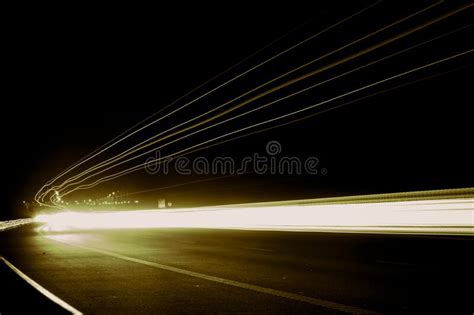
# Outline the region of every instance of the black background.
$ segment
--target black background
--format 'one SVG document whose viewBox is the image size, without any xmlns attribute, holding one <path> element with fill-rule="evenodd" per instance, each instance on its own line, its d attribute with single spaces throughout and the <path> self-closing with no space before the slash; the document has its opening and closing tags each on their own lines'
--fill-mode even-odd
<svg viewBox="0 0 474 315">
<path fill-rule="evenodd" d="M 302 25 L 286 37 L 193 95 L 198 95 L 294 43 L 367 5 L 371 1 L 328 1 L 315 4 L 274 4 L 260 8 L 239 2 L 214 5 L 208 8 L 183 4 L 165 8 L 110 7 L 104 8 L 15 8 L 7 27 L 4 63 L 7 67 L 2 120 L 2 143 L 4 182 L 1 215 L 7 217 L 19 214 L 22 199 L 29 201 L 44 182 L 72 163 L 164 106 L 297 26 Z M 472 66 L 383 94 L 312 118 L 302 122 L 248 137 L 204 151 L 198 155 L 240 157 L 257 152 L 264 153 L 266 143 L 271 140 L 279 140 L 286 154 L 299 157 L 316 156 L 328 171 L 327 175 L 277 176 L 258 176 L 253 174 L 162 190 L 140 197 L 147 201 L 162 197 L 173 201 L 177 206 L 374 193 L 472 186 L 472 78 Z M 235 85 L 187 111 L 189 117 L 210 109 L 233 93 L 241 92 L 311 59 L 431 3 L 426 0 L 403 5 L 388 1 L 371 13 L 325 36 Z M 389 62 L 384 65 L 310 93 L 299 99 L 232 125 L 246 124 L 285 110 L 284 105 L 299 108 L 380 78 L 468 49 L 470 40 L 465 31 Z M 209 178 L 205 176 L 148 175 L 140 172 L 77 195 L 98 198 L 116 188 L 130 192 Z M 426 32 L 355 61 L 352 65 L 358 65 L 466 24 L 473 17 L 471 10 Z M 394 83 L 401 83 L 468 65 L 473 59 L 461 58 L 455 62 Z M 459 2 L 434 10 L 433 14 L 447 11 Z M 180 122 L 188 116 L 177 116 L 166 123 Z M 141 139 L 154 134 L 159 127 L 141 135 Z M 427 20 L 427 16 L 413 21 L 421 23 Z M 217 136 L 217 130 L 205 135 Z"/>
</svg>

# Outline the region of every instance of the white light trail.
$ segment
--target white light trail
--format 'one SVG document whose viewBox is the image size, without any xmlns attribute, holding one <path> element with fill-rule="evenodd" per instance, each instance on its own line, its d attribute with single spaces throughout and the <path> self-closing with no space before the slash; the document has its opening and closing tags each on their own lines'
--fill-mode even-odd
<svg viewBox="0 0 474 315">
<path fill-rule="evenodd" d="M 35 200 L 41 205 L 45 195 L 54 188 L 53 187 L 43 192 L 44 189 L 66 174 L 84 163 L 109 149 L 140 131 L 145 129 L 167 117 L 185 108 L 208 95 L 236 80 L 257 69 L 273 60 L 278 58 L 300 46 L 359 15 L 382 2 L 382 0 L 378 1 L 331 25 L 288 48 L 265 60 L 236 76 L 205 93 L 165 115 L 128 134 L 127 133 L 148 119 L 137 124 L 84 158 L 72 165 L 42 186 L 35 196 Z M 173 105 L 188 95 L 209 83 L 235 67 L 273 43 L 273 42 L 259 50 L 222 73 L 204 83 L 168 105 L 163 109 L 151 116 L 155 116 L 165 109 Z M 442 2 L 440 0 L 436 5 Z M 149 140 L 148 138 L 145 142 Z"/>
<path fill-rule="evenodd" d="M 388 39 L 384 40 L 379 43 L 367 48 L 326 66 L 324 66 L 302 76 L 295 79 L 289 81 L 269 90 L 269 91 L 259 94 L 258 98 L 266 95 L 280 88 L 306 78 L 310 76 L 321 72 L 335 66 L 348 61 L 372 51 L 380 47 L 384 46 L 393 42 L 394 41 L 409 35 L 417 31 L 427 27 L 435 23 L 453 15 L 466 9 L 472 7 L 472 4 L 468 4 L 464 6 L 437 17 L 429 21 L 415 27 L 409 29 L 395 36 Z M 37 196 L 39 201 L 41 202 L 42 198 L 46 196 L 48 192 L 52 189 L 61 187 L 65 188 L 68 187 L 67 183 L 84 174 L 84 172 L 90 172 L 109 163 L 110 165 L 111 159 L 98 163 L 98 164 L 79 174 L 67 179 L 61 185 L 53 187 L 45 192 L 42 192 L 43 188 L 38 192 Z M 400 23 L 418 14 L 426 11 L 439 4 L 444 1 L 439 1 L 414 13 L 390 24 L 355 41 L 348 44 L 349 46 L 371 36 L 380 32 L 392 26 Z M 79 186 L 70 191 L 60 195 L 64 196 L 78 189 L 84 189 L 92 187 L 106 180 L 114 179 L 121 175 L 117 174 L 125 174 L 129 171 L 131 172 L 135 168 L 131 168 L 122 172 L 101 178 L 100 180 L 90 184 Z M 148 146 L 156 142 L 149 142 L 157 136 L 155 136 L 123 152 L 117 156 L 113 157 L 112 160 L 123 157 L 131 153 L 136 152 L 133 150 L 144 143 L 148 143 L 145 145 Z M 266 121 L 252 126 L 246 127 L 236 131 L 237 132 L 266 123 L 295 114 L 301 112 L 301 110 L 294 112 L 272 119 Z M 325 57 L 327 55 L 323 55 L 306 64 L 292 70 L 282 75 L 285 76 L 299 69 L 300 68 L 312 63 Z M 209 119 L 204 121 L 190 127 L 179 131 L 170 135 L 171 136 L 178 134 L 200 125 L 209 121 Z M 248 103 L 251 101 L 255 100 L 255 97 L 249 100 L 238 105 L 229 110 L 232 110 Z M 263 86 L 264 86 L 282 77 L 281 76 L 264 83 Z M 335 50 L 328 54 L 332 54 L 348 46 L 346 45 Z M 219 117 L 230 111 L 228 110 L 213 117 L 215 118 Z M 239 96 L 237 99 L 242 97 L 255 90 L 252 90 Z M 337 97 L 332 99 L 333 100 L 337 99 L 342 96 L 343 97 L 349 94 L 346 93 Z M 319 104 L 302 109 L 305 110 L 317 106 L 319 106 Z M 349 93 L 361 91 L 361 89 L 355 90 Z M 199 130 L 198 131 L 191 134 L 191 135 L 203 131 L 203 130 Z M 361 13 L 369 7 L 355 14 L 356 15 Z M 207 128 L 204 128 L 204 130 L 210 128 L 216 125 L 212 125 Z M 211 139 L 211 141 L 221 138 L 222 137 L 216 137 L 218 138 Z M 372 84 L 368 86 L 362 88 L 362 89 L 373 86 Z M 194 117 L 191 121 L 200 117 L 200 116 Z M 377 84 L 386 81 L 382 80 L 383 81 L 376 82 Z M 225 121 L 237 118 L 233 117 Z M 188 148 L 177 153 L 188 150 Z M 225 136 L 229 135 L 235 132 L 224 135 Z M 97 175 L 99 173 L 95 173 L 93 176 Z M 391 79 L 395 77 L 391 77 L 387 79 Z M 260 88 L 262 85 L 256 88 L 256 89 Z M 140 150 L 144 147 L 139 147 Z M 303 44 L 301 42 L 297 45 Z M 190 136 L 188 134 L 184 137 Z M 371 6 L 377 5 L 376 3 Z M 157 120 L 163 119 L 162 117 Z M 412 73 L 410 71 L 406 73 Z M 178 125 L 172 128 L 176 128 Z M 172 154 L 176 156 L 176 153 Z M 114 168 L 117 165 L 113 165 Z M 202 143 L 197 146 L 204 144 Z M 213 112 L 216 108 L 212 110 Z M 197 147 L 194 146 L 190 148 Z M 346 18 L 350 19 L 351 17 Z M 301 93 L 302 91 L 297 92 Z M 261 108 L 257 108 L 256 110 Z M 236 116 L 238 117 L 242 115 Z M 168 132 L 168 130 L 164 132 Z M 132 159 L 126 160 L 128 161 Z M 87 179 L 91 177 L 87 177 Z M 188 123 L 189 121 L 185 122 Z M 54 205 L 54 199 L 53 202 Z"/>
<path fill-rule="evenodd" d="M 277 117 L 273 118 L 245 127 L 239 129 L 211 139 L 189 147 L 185 149 L 155 160 L 157 163 L 171 157 L 176 157 L 177 155 L 190 150 L 207 144 L 234 134 L 269 123 L 298 114 L 334 101 L 359 92 L 379 85 L 384 83 L 407 75 L 433 66 L 474 52 L 474 49 L 471 49 L 424 65 L 372 83 L 326 100 L 303 108 Z M 88 189 L 96 186 L 101 183 L 117 178 L 144 168 L 148 163 L 142 163 L 122 171 L 101 178 L 92 183 L 84 185 L 78 186 L 62 194 L 62 196 L 66 196 L 75 191 L 82 189 Z"/>
<path fill-rule="evenodd" d="M 43 231 L 56 231 L 102 229 L 147 228 L 209 228 L 232 229 L 261 229 L 279 231 L 325 231 L 388 233 L 420 233 L 465 234 L 474 235 L 474 199 L 468 199 L 428 200 L 401 202 L 357 203 L 349 204 L 309 204 L 305 205 L 291 204 L 262 206 L 248 205 L 169 210 L 155 210 L 87 213 L 83 212 L 63 212 L 55 214 L 38 215 L 34 220 L 45 224 L 39 228 Z"/>
<path fill-rule="evenodd" d="M 310 90 L 360 70 L 399 55 L 426 44 L 472 26 L 474 24 L 470 24 L 449 32 L 415 45 L 368 63 L 323 81 L 317 83 L 293 93 L 257 107 L 242 113 L 192 132 L 159 146 L 117 163 L 113 163 L 112 165 L 83 178 L 78 181 L 72 182 L 72 180 L 89 173 L 89 170 L 69 179 L 62 184 L 61 193 L 69 187 L 80 184 L 98 175 L 124 164 L 132 161 L 177 142 L 197 134 L 247 115 L 262 109 Z M 96 169 L 105 166 L 104 164 L 95 166 Z M 68 185 L 64 183 L 69 182 Z"/>
<path fill-rule="evenodd" d="M 394 22 L 380 29 L 341 47 L 311 61 L 263 84 L 207 112 L 181 124 L 175 126 L 168 130 L 162 132 L 125 151 L 118 155 L 96 165 L 68 179 L 61 184 L 57 186 L 52 187 L 52 189 L 62 189 L 68 186 L 67 183 L 87 174 L 101 167 L 106 166 L 128 155 L 173 136 L 195 128 L 215 119 L 256 100 L 295 83 L 342 64 L 403 38 L 462 11 L 472 6 L 467 5 L 454 10 L 426 22 L 394 36 L 379 43 L 352 54 L 339 60 L 324 66 L 272 88 L 236 105 L 225 111 L 185 128 L 164 136 L 151 142 L 149 141 L 192 121 L 197 119 L 249 94 L 289 74 L 305 67 L 310 64 L 333 54 L 338 51 L 351 46 L 356 43 L 379 33 L 427 10 L 440 3 L 439 2 L 432 5 Z"/>
</svg>

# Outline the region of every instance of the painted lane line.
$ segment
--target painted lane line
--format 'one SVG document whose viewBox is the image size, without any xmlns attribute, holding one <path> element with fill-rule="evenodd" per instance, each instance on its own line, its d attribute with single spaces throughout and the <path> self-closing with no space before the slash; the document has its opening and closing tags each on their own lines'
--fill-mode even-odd
<svg viewBox="0 0 474 315">
<path fill-rule="evenodd" d="M 81 312 L 75 308 L 59 298 L 36 282 L 21 271 L 3 257 L 0 256 L 0 260 L 4 262 L 8 267 L 24 280 L 35 289 L 45 296 L 47 298 L 72 314 L 77 315 L 82 315 L 82 312 Z"/>
<path fill-rule="evenodd" d="M 105 255 L 127 261 L 136 263 L 155 268 L 206 280 L 239 288 L 275 296 L 309 304 L 346 313 L 355 314 L 381 314 L 376 312 L 353 306 L 338 303 L 288 292 L 259 286 L 236 281 L 209 275 L 158 263 L 147 261 L 100 249 L 68 242 L 52 237 L 47 237 L 47 238 L 72 246 L 96 252 Z"/>
</svg>

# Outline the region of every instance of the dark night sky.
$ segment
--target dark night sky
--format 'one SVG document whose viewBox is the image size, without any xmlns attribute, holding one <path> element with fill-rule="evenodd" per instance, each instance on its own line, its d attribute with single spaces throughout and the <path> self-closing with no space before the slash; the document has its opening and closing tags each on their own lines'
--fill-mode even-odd
<svg viewBox="0 0 474 315">
<path fill-rule="evenodd" d="M 220 83 L 372 2 L 368 1 L 321 1 L 316 5 L 277 5 L 271 10 L 244 5 L 238 2 L 219 5 L 212 10 L 180 4 L 172 8 L 64 8 L 60 15 L 57 8 L 41 8 L 42 14 L 34 8 L 17 10 L 8 27 L 5 47 L 8 57 L 3 59 L 9 68 L 6 88 L 10 95 L 4 99 L 2 132 L 5 179 L 1 216 L 17 214 L 21 200 L 30 200 L 41 185 L 64 168 L 170 102 L 297 26 L 307 22 L 282 40 L 193 95 L 197 96 Z M 139 197 L 151 200 L 159 195 L 174 201 L 178 205 L 193 205 L 399 191 L 473 186 L 472 121 L 469 109 L 472 104 L 472 66 L 337 109 L 298 123 L 245 138 L 204 151 L 198 155 L 240 157 L 265 150 L 267 141 L 276 140 L 282 144 L 284 153 L 298 157 L 317 156 L 328 175 L 276 176 L 249 175 L 168 189 Z M 388 1 L 362 18 L 357 19 L 311 43 L 191 108 L 181 116 L 162 123 L 169 126 L 207 110 L 264 81 L 432 3 L 425 0 L 401 7 Z M 227 130 L 308 105 L 381 78 L 472 48 L 472 42 L 464 31 L 447 38 L 311 92 L 224 128 L 209 132 L 197 139 L 209 138 Z M 472 10 L 411 37 L 313 79 L 311 84 L 472 22 Z M 105 184 L 87 193 L 95 199 L 113 189 L 135 191 L 209 178 L 205 176 L 147 175 L 143 171 Z M 393 85 L 471 64 L 473 56 L 397 81 Z M 432 11 L 434 17 L 464 3 L 460 0 Z M 428 14 L 403 26 L 409 27 L 430 19 Z M 141 140 L 161 129 L 161 125 L 135 139 Z M 327 61 L 355 52 L 358 46 Z M 395 28 L 383 35 L 389 36 L 403 30 Z M 383 38 L 378 37 L 363 44 L 370 45 Z M 190 138 L 183 145 L 194 144 Z"/>
</svg>

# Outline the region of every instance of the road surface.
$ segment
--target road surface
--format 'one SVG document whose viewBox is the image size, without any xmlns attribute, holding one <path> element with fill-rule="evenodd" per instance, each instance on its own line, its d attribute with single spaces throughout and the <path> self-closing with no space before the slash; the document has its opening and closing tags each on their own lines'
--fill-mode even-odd
<svg viewBox="0 0 474 315">
<path fill-rule="evenodd" d="M 33 224 L 0 233 L 0 254 L 39 284 L 64 301 L 84 313 L 227 313 L 231 312 L 272 313 L 398 313 L 454 314 L 459 313 L 472 314 L 472 260 L 473 238 L 466 236 L 432 236 L 254 231 L 207 229 L 178 229 L 174 228 L 99 230 L 48 233 L 36 231 Z M 31 294 L 9 290 L 12 280 L 2 282 L 2 305 L 17 305 L 20 309 L 34 304 Z M 9 270 L 0 270 L 4 279 Z"/>
</svg>

